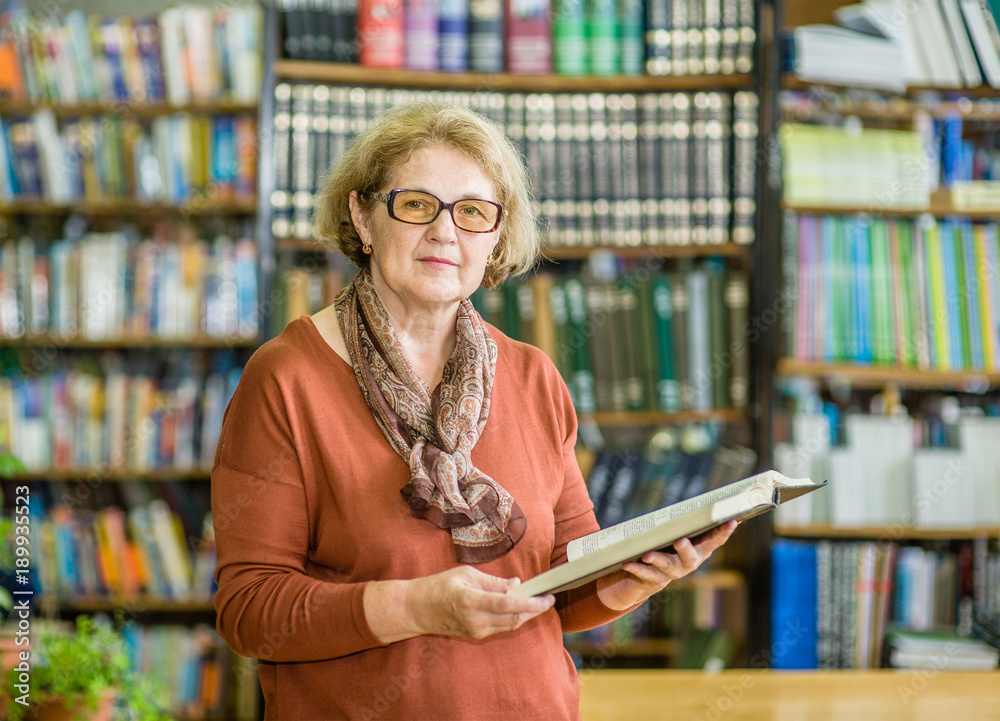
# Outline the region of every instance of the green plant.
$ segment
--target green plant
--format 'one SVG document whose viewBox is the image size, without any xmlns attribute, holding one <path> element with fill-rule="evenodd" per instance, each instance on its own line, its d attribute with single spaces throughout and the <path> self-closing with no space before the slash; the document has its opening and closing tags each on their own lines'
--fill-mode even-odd
<svg viewBox="0 0 1000 721">
<path fill-rule="evenodd" d="M 110 691 L 116 695 L 122 708 L 127 710 L 126 718 L 132 721 L 169 721 L 156 701 L 164 694 L 155 682 L 132 671 L 124 640 L 118 631 L 108 625 L 95 623 L 89 616 L 77 616 L 75 634 L 54 633 L 45 629 L 41 632 L 38 645 L 43 654 L 30 669 L 27 688 L 22 684 L 21 671 L 16 667 L 9 672 L 3 687 L 4 694 L 9 697 L 8 708 L 10 721 L 22 721 L 29 706 L 61 696 L 66 708 L 78 708 L 75 719 L 87 719 L 98 707 L 103 696 Z"/>
</svg>

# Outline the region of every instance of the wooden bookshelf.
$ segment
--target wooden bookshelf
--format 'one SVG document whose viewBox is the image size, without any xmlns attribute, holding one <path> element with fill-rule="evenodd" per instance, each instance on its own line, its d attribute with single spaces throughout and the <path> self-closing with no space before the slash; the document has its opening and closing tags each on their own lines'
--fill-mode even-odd
<svg viewBox="0 0 1000 721">
<path fill-rule="evenodd" d="M 682 411 L 673 413 L 653 411 L 604 411 L 580 416 L 581 422 L 589 421 L 601 426 L 639 426 L 676 425 L 714 421 L 724 423 L 737 423 L 747 420 L 746 412 L 740 409 L 722 408 L 703 411 Z"/>
<path fill-rule="evenodd" d="M 217 215 L 252 215 L 256 213 L 256 198 L 244 198 L 226 201 L 208 198 L 190 200 L 180 203 L 152 202 L 130 199 L 124 199 L 101 201 L 85 201 L 66 203 L 54 203 L 42 200 L 21 200 L 0 204 L 0 215 L 42 215 L 75 213 L 90 216 L 134 216 L 147 214 L 208 216 Z"/>
<path fill-rule="evenodd" d="M 566 641 L 566 648 L 583 656 L 619 657 L 642 657 L 647 656 L 670 657 L 677 657 L 682 651 L 684 646 L 682 640 L 675 638 L 638 638 L 616 643 L 613 639 L 603 643 L 597 642 L 586 642 Z"/>
<path fill-rule="evenodd" d="M 778 535 L 788 537 L 834 539 L 876 539 L 884 541 L 925 540 L 946 540 L 951 539 L 964 540 L 984 537 L 995 538 L 1000 537 L 1000 527 L 930 528 L 922 528 L 899 524 L 847 527 L 814 523 L 800 526 L 785 525 L 775 526 L 773 531 Z"/>
<path fill-rule="evenodd" d="M 309 82 L 436 89 L 453 89 L 486 92 L 514 91 L 538 93 L 553 92 L 626 92 L 693 91 L 720 89 L 753 89 L 756 78 L 751 74 L 670 76 L 637 75 L 627 76 L 514 75 L 503 73 L 451 73 L 397 69 L 371 68 L 354 64 L 285 60 L 277 60 L 274 64 L 274 74 L 277 81 L 290 80 Z"/>
<path fill-rule="evenodd" d="M 195 336 L 160 337 L 141 335 L 130 335 L 96 339 L 74 336 L 64 336 L 52 333 L 28 335 L 20 338 L 10 338 L 0 337 L 0 343 L 8 347 L 25 348 L 47 346 L 60 350 L 68 349 L 143 348 L 182 348 L 211 349 L 252 348 L 257 346 L 260 340 L 256 337 L 214 337 L 201 335 Z"/>
<path fill-rule="evenodd" d="M 146 103 L 128 100 L 102 101 L 89 103 L 61 104 L 32 103 L 4 101 L 3 114 L 8 117 L 29 116 L 41 110 L 50 110 L 59 118 L 77 117 L 109 114 L 117 116 L 122 119 L 131 118 L 148 118 L 180 113 L 219 114 L 257 114 L 258 104 L 253 102 L 204 101 L 176 105 L 165 103 Z"/>
<path fill-rule="evenodd" d="M 140 469 L 123 467 L 109 468 L 100 464 L 90 467 L 31 470 L 14 476 L 13 480 L 49 482 L 54 481 L 111 482 L 158 481 L 201 481 L 209 479 L 211 475 L 211 466 L 188 468 L 169 468 Z"/>
<path fill-rule="evenodd" d="M 860 388 L 878 388 L 891 384 L 914 388 L 967 390 L 980 392 L 986 388 L 1000 386 L 1000 372 L 919 370 L 886 366 L 813 362 L 784 358 L 777 363 L 777 374 L 781 376 L 801 376 L 814 377 L 830 381 L 845 382 Z"/>
<path fill-rule="evenodd" d="M 542 248 L 542 256 L 547 259 L 555 260 L 566 259 L 585 259 L 599 253 L 611 253 L 618 257 L 638 259 L 653 258 L 697 258 L 711 256 L 727 257 L 748 260 L 751 252 L 750 246 L 728 242 L 720 244 L 636 246 L 625 247 L 550 246 Z"/>
<path fill-rule="evenodd" d="M 791 90 L 805 90 L 828 87 L 840 90 L 862 90 L 868 92 L 892 92 L 886 89 L 861 87 L 847 83 L 838 83 L 826 81 L 812 81 L 800 78 L 791 73 L 783 73 L 781 81 L 782 89 Z M 960 87 L 920 86 L 907 86 L 900 94 L 908 95 L 926 92 L 988 98 L 993 98 L 997 96 L 998 90 L 987 85 L 982 85 L 974 87 Z M 843 2 L 839 4 L 848 4 Z"/>
<path fill-rule="evenodd" d="M 918 208 L 896 207 L 873 202 L 865 205 L 805 205 L 796 203 L 782 202 L 782 209 L 807 214 L 850 214 L 887 215 L 907 217 L 917 217 L 927 214 L 937 217 L 958 216 L 973 220 L 993 220 L 1000 219 L 1000 208 L 994 209 L 961 209 L 949 204 L 933 202 L 925 208 Z"/>
<path fill-rule="evenodd" d="M 923 112 L 936 117 L 957 114 L 965 121 L 1000 121 L 1000 102 L 984 98 L 976 100 L 966 99 L 962 101 L 944 100 L 939 103 L 931 103 L 895 96 L 878 99 L 855 99 L 837 94 L 835 102 L 826 102 L 824 98 L 818 96 L 807 102 L 783 101 L 781 105 L 783 120 L 793 122 L 812 119 L 832 114 L 841 115 L 855 115 L 862 118 L 896 120 L 904 122 L 912 121 L 914 112 Z"/>
</svg>

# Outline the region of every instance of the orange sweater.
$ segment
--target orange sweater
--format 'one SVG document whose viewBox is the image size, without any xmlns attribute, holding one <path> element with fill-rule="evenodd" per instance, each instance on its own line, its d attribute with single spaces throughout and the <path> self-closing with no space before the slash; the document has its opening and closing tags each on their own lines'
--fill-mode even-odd
<svg viewBox="0 0 1000 721">
<path fill-rule="evenodd" d="M 427 576 L 457 565 L 450 533 L 411 515 L 399 492 L 409 479 L 409 468 L 385 440 L 364 400 L 350 365 L 331 349 L 305 315 L 259 349 L 249 361 L 226 413 L 212 475 L 212 502 L 218 554 L 216 607 L 218 631 L 236 652 L 257 659 L 267 719 L 306 721 L 312 719 L 541 720 L 578 719 L 578 674 L 562 644 L 562 631 L 592 628 L 622 615 L 599 602 L 593 583 L 560 596 L 555 607 L 516 630 L 478 641 L 445 636 L 423 636 L 385 645 L 369 629 L 362 606 L 367 581 Z M 565 543 L 599 527 L 574 455 L 576 418 L 569 394 L 556 369 L 540 350 L 509 339 L 491 327 L 499 349 L 490 416 L 472 456 L 473 462 L 507 489 L 525 512 L 528 531 L 512 552 L 477 567 L 489 574 L 527 579 L 565 560 Z"/>
</svg>

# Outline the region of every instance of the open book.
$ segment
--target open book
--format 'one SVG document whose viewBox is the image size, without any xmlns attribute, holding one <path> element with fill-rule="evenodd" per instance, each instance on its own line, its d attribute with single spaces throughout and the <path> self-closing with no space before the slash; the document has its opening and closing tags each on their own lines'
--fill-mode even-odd
<svg viewBox="0 0 1000 721">
<path fill-rule="evenodd" d="M 693 539 L 732 519 L 743 520 L 771 510 L 781 503 L 825 486 L 826 481 L 819 485 L 808 479 L 791 479 L 772 469 L 573 540 L 567 546 L 567 562 L 552 568 L 509 590 L 509 594 L 526 597 L 570 589 L 619 569 L 625 563 L 639 558 L 648 551 L 668 549 L 673 542 L 685 537 Z"/>
</svg>

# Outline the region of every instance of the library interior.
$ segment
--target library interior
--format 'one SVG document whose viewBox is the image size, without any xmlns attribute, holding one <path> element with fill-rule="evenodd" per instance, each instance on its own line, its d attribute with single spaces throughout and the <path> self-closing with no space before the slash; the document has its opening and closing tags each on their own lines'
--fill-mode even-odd
<svg viewBox="0 0 1000 721">
<path fill-rule="evenodd" d="M 1000 0 L 0 0 L 0 717 L 13 719 L 196 720 L 416 719 L 746 720 L 1000 719 Z"/>
</svg>

